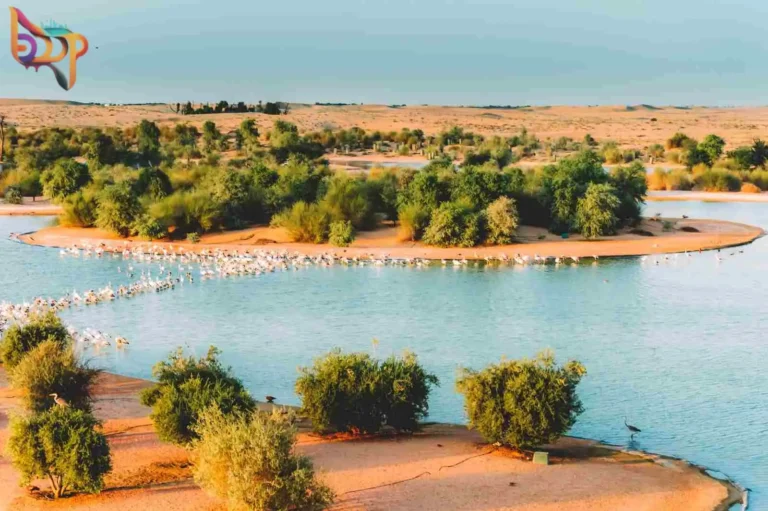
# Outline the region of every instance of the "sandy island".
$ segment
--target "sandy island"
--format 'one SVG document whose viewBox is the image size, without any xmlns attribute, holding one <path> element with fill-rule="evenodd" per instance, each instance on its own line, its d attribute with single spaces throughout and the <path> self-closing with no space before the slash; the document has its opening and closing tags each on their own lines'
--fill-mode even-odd
<svg viewBox="0 0 768 511">
<path fill-rule="evenodd" d="M 479 436 L 461 426 L 433 424 L 417 435 L 353 440 L 330 440 L 314 436 L 304 427 L 300 432 L 298 450 L 312 458 L 321 477 L 338 495 L 334 510 L 440 510 L 593 511 L 606 510 L 702 511 L 723 510 L 742 499 L 738 488 L 705 475 L 701 469 L 686 462 L 643 453 L 630 453 L 589 440 L 565 438 L 551 447 L 551 466 L 534 465 L 511 452 L 483 444 Z M 18 486 L 18 476 L 6 458 L 0 459 L 0 508 L 12 510 L 66 509 L 79 510 L 217 510 L 225 508 L 195 485 L 191 475 L 188 455 L 183 449 L 159 442 L 148 417 L 150 410 L 139 403 L 138 392 L 150 382 L 104 373 L 95 388 L 95 413 L 102 421 L 112 449 L 114 470 L 108 477 L 105 490 L 99 495 L 82 495 L 54 503 L 42 501 Z M 8 438 L 8 414 L 20 406 L 17 393 L 7 387 L 6 375 L 0 368 L 0 448 Z M 44 490 L 46 482 L 33 483 Z"/>
<path fill-rule="evenodd" d="M 690 219 L 668 219 L 675 224 L 673 231 L 665 232 L 661 221 L 644 220 L 639 227 L 654 236 L 632 234 L 625 230 L 618 235 L 588 242 L 576 234 L 565 240 L 540 228 L 525 226 L 518 229 L 517 243 L 511 245 L 467 248 L 438 248 L 418 242 L 399 242 L 395 227 L 385 227 L 369 232 L 360 232 L 351 247 L 339 248 L 324 244 L 293 243 L 283 229 L 267 227 L 254 227 L 242 230 L 204 235 L 200 243 L 159 241 L 152 244 L 171 244 L 184 247 L 188 250 L 218 249 L 231 250 L 258 248 L 262 249 L 295 251 L 311 255 L 331 250 L 349 257 L 378 257 L 442 259 L 481 259 L 487 257 L 525 255 L 591 257 L 630 256 L 716 249 L 750 243 L 765 233 L 761 228 L 727 221 Z M 123 239 L 103 230 L 92 228 L 49 227 L 20 237 L 21 241 L 34 245 L 66 248 L 74 246 L 103 244 L 107 250 L 121 250 L 126 247 L 147 242 L 138 238 Z M 694 228 L 700 232 L 685 232 L 682 228 Z"/>
</svg>

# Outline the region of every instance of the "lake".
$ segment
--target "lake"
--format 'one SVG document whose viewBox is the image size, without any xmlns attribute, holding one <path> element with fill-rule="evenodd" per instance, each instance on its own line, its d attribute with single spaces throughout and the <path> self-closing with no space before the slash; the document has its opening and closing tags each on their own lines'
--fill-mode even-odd
<svg viewBox="0 0 768 511">
<path fill-rule="evenodd" d="M 213 343 L 258 399 L 270 393 L 286 404 L 299 403 L 292 390 L 297 368 L 334 347 L 373 352 L 372 338 L 380 340 L 375 353 L 381 357 L 410 348 L 442 381 L 430 400 L 430 420 L 464 422 L 461 397 L 453 390 L 457 367 L 480 368 L 503 357 L 533 356 L 541 349 L 552 348 L 561 362 L 574 357 L 585 364 L 589 373 L 578 389 L 586 409 L 571 434 L 625 445 L 630 439 L 623 425 L 624 418 L 644 431 L 635 438 L 634 448 L 677 456 L 720 470 L 752 490 L 751 509 L 768 509 L 768 373 L 762 365 L 768 358 L 766 306 L 768 302 L 768 240 L 761 239 L 749 246 L 721 251 L 722 263 L 710 252 L 669 258 L 656 265 L 633 257 L 572 266 L 408 269 L 389 267 L 317 268 L 252 277 L 199 281 L 169 291 L 66 312 L 61 317 L 77 327 L 91 327 L 130 339 L 129 350 L 110 348 L 87 352 L 100 367 L 131 376 L 150 377 L 152 365 L 180 344 L 200 356 Z M 19 301 L 126 282 L 125 274 L 116 271 L 127 263 L 109 258 L 85 260 L 59 256 L 58 250 L 26 246 L 6 240 L 8 233 L 35 230 L 50 222 L 45 218 L 0 217 L 0 300 Z M 768 227 L 768 204 L 681 202 L 661 202 L 649 204 L 647 213 L 733 220 Z"/>
</svg>

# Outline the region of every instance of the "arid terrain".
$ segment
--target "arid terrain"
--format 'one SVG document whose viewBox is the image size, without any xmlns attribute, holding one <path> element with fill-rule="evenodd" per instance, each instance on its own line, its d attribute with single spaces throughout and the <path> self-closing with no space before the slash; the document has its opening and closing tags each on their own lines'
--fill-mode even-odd
<svg viewBox="0 0 768 511">
<path fill-rule="evenodd" d="M 648 105 L 626 106 L 545 106 L 504 109 L 428 106 L 391 107 L 382 105 L 318 106 L 292 105 L 292 109 L 284 119 L 297 124 L 301 131 L 319 130 L 328 127 L 336 129 L 357 126 L 367 130 L 389 131 L 403 128 L 420 129 L 430 135 L 455 125 L 486 135 L 512 135 L 524 127 L 543 140 L 565 136 L 580 140 L 587 132 L 598 140 L 613 140 L 626 148 L 642 148 L 654 143 L 662 143 L 675 132 L 682 131 L 694 138 L 700 139 L 714 132 L 726 140 L 728 148 L 751 143 L 754 137 L 768 137 L 768 107 L 713 108 L 703 107 L 657 107 Z M 0 99 L 0 112 L 6 115 L 8 121 L 23 129 L 57 126 L 61 127 L 108 126 L 125 127 L 135 125 L 143 118 L 161 123 L 189 122 L 200 127 L 205 120 L 214 120 L 224 132 L 233 129 L 245 118 L 254 118 L 261 129 L 271 126 L 276 117 L 263 114 L 220 114 L 183 116 L 172 111 L 170 105 L 144 106 L 87 106 L 48 101 Z"/>
<path fill-rule="evenodd" d="M 704 511 L 727 509 L 727 504 L 741 498 L 735 488 L 708 477 L 686 462 L 610 448 L 585 440 L 566 438 L 550 448 L 552 465 L 536 465 L 511 452 L 481 443 L 480 437 L 462 426 L 432 425 L 413 437 L 387 437 L 353 440 L 330 440 L 314 436 L 303 429 L 299 436 L 298 450 L 312 458 L 322 478 L 338 494 L 333 510 L 436 510 L 595 511 L 604 510 L 671 511 L 675 510 Z M 98 496 L 83 495 L 52 503 L 18 486 L 18 477 L 6 458 L 0 459 L 0 508 L 12 510 L 67 509 L 74 510 L 221 510 L 225 507 L 198 488 L 192 478 L 187 451 L 159 442 L 148 416 L 150 410 L 139 403 L 138 394 L 149 382 L 104 373 L 95 390 L 95 413 L 102 421 L 112 449 L 114 472 L 108 476 L 105 490 Z M 7 386 L 6 374 L 0 369 L 0 449 L 7 439 L 9 414 L 19 407 L 18 394 Z M 44 490 L 47 483 L 40 481 L 33 484 Z"/>
</svg>

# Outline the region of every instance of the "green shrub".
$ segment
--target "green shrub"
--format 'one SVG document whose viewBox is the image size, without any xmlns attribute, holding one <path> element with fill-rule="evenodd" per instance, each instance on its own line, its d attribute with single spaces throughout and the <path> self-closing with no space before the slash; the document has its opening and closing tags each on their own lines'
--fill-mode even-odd
<svg viewBox="0 0 768 511">
<path fill-rule="evenodd" d="M 296 242 L 319 243 L 324 243 L 327 239 L 330 220 L 328 213 L 321 207 L 317 204 L 309 204 L 300 200 L 289 209 L 284 211 L 280 214 L 273 217 L 272 225 L 285 228 L 288 232 L 292 240 Z"/>
<path fill-rule="evenodd" d="M 574 361 L 558 367 L 551 352 L 542 352 L 533 360 L 511 360 L 492 365 L 479 372 L 464 369 L 457 381 L 457 390 L 464 395 L 466 411 L 471 428 L 477 429 L 488 442 L 496 442 L 519 449 L 526 449 L 553 442 L 568 431 L 575 423 L 577 418 L 583 411 L 583 406 L 576 393 L 576 387 L 586 372 L 584 365 Z"/>
<path fill-rule="evenodd" d="M 237 411 L 249 412 L 255 407 L 255 403 L 243 386 L 242 382 L 231 374 L 230 369 L 223 367 L 218 360 L 218 349 L 211 347 L 206 356 L 199 359 L 184 356 L 183 350 L 179 349 L 170 355 L 168 360 L 157 364 L 153 369 L 153 374 L 158 383 L 141 393 L 141 400 L 144 405 L 152 407 L 151 419 L 161 440 L 179 444 L 186 444 L 197 437 L 194 430 L 199 414 L 212 405 L 217 405 L 222 412 L 227 414 Z"/>
<path fill-rule="evenodd" d="M 351 221 L 334 221 L 330 226 L 329 243 L 334 246 L 341 247 L 347 247 L 355 240 L 355 234 Z"/>
<path fill-rule="evenodd" d="M 302 412 L 312 420 L 313 428 L 319 432 L 338 431 L 360 433 L 376 433 L 386 424 L 398 430 L 413 430 L 428 411 L 428 397 L 431 387 L 438 384 L 437 378 L 423 369 L 418 363 L 415 355 L 408 353 L 403 358 L 391 357 L 381 364 L 366 354 L 360 353 L 343 354 L 340 350 L 334 350 L 325 356 L 316 359 L 313 366 L 300 368 L 300 376 L 296 382 L 296 392 L 302 400 Z"/>
<path fill-rule="evenodd" d="M 7 369 L 13 369 L 20 363 L 24 356 L 45 341 L 51 341 L 64 348 L 71 344 L 71 339 L 66 329 L 55 314 L 49 313 L 33 316 L 27 325 L 13 325 L 5 332 L 0 349 L 0 358 Z"/>
<path fill-rule="evenodd" d="M 62 497 L 69 491 L 77 491 L 95 493 L 103 489 L 104 475 L 111 471 L 111 463 L 109 446 L 105 436 L 96 429 L 101 424 L 90 414 L 82 410 L 57 406 L 47 411 L 27 417 L 18 416 L 11 419 L 11 432 L 7 448 L 12 464 L 22 474 L 21 484 L 27 484 L 34 479 L 47 479 L 51 481 L 53 493 L 56 498 Z"/>
<path fill-rule="evenodd" d="M 5 189 L 4 196 L 5 202 L 8 204 L 18 205 L 23 203 L 23 196 L 19 187 L 11 186 Z"/>
<path fill-rule="evenodd" d="M 30 351 L 10 373 L 11 387 L 22 390 L 26 407 L 33 412 L 42 412 L 55 405 L 51 394 L 55 393 L 62 398 L 72 407 L 87 411 L 91 411 L 91 402 L 90 389 L 100 371 L 89 367 L 77 359 L 71 346 L 63 348 L 59 343 L 52 341 L 45 341 Z"/>
<path fill-rule="evenodd" d="M 186 235 L 188 236 L 186 237 L 187 241 L 193 244 L 196 244 L 200 242 L 201 238 L 198 232 L 192 232 Z"/>
<path fill-rule="evenodd" d="M 668 190 L 691 190 L 693 187 L 693 180 L 690 172 L 683 169 L 675 169 L 668 172 L 663 189 Z"/>
<path fill-rule="evenodd" d="M 296 431 L 291 425 L 292 417 L 276 410 L 271 415 L 258 412 L 250 414 L 240 413 L 225 415 L 217 407 L 211 407 L 200 415 L 195 431 L 199 438 L 193 445 L 194 464 L 193 469 L 195 480 L 200 487 L 227 502 L 229 509 L 323 511 L 333 502 L 333 492 L 316 479 L 312 463 L 308 457 L 295 454 Z"/>
<path fill-rule="evenodd" d="M 515 200 L 505 197 L 500 197 L 488 206 L 486 213 L 488 226 L 488 241 L 494 244 L 502 245 L 511 243 L 519 223 L 519 217 Z"/>
<path fill-rule="evenodd" d="M 160 239 L 166 237 L 168 234 L 167 227 L 157 220 L 148 215 L 143 215 L 134 223 L 133 232 L 137 235 L 145 239 L 152 240 Z M 198 233 L 190 233 L 194 235 Z M 199 234 L 198 236 L 198 242 L 199 240 Z"/>
<path fill-rule="evenodd" d="M 336 176 L 330 180 L 322 205 L 323 210 L 327 212 L 334 221 L 350 221 L 354 229 L 365 230 L 373 229 L 376 224 L 375 212 L 368 197 L 364 181 L 344 176 Z"/>
<path fill-rule="evenodd" d="M 577 212 L 577 225 L 581 233 L 585 238 L 592 239 L 604 235 L 614 233 L 618 222 L 617 212 L 620 206 L 620 200 L 616 196 L 614 187 L 607 184 L 590 184 L 585 195 L 578 201 Z"/>
<path fill-rule="evenodd" d="M 398 239 L 401 241 L 415 241 L 420 239 L 429 221 L 429 215 L 426 209 L 422 206 L 418 204 L 407 204 L 400 207 L 398 211 L 399 224 L 398 231 Z"/>
<path fill-rule="evenodd" d="M 40 179 L 45 196 L 54 200 L 62 200 L 67 196 L 75 192 L 87 184 L 91 179 L 87 166 L 72 159 L 68 159 L 59 161 L 51 168 L 42 173 Z"/>
<path fill-rule="evenodd" d="M 744 172 L 742 175 L 742 180 L 748 182 L 752 183 L 759 187 L 762 191 L 768 190 L 768 171 L 760 170 L 755 170 L 750 172 Z"/>
<path fill-rule="evenodd" d="M 486 230 L 484 214 L 474 212 L 462 203 L 447 202 L 440 205 L 432 214 L 430 222 L 424 233 L 423 241 L 428 244 L 443 247 L 471 247 L 480 244 L 485 237 Z"/>
<path fill-rule="evenodd" d="M 716 192 L 739 191 L 741 187 L 741 180 L 736 174 L 723 170 L 709 170 L 695 175 L 694 182 L 694 188 L 697 190 Z"/>
<path fill-rule="evenodd" d="M 97 193 L 89 187 L 78 191 L 68 196 L 63 203 L 63 212 L 60 218 L 60 225 L 78 227 L 91 227 L 95 226 L 98 209 L 98 200 Z"/>
<path fill-rule="evenodd" d="M 136 220 L 139 216 L 141 212 L 141 206 L 136 195 L 128 183 L 123 183 L 108 186 L 103 190 L 99 197 L 99 204 L 96 219 L 97 226 L 125 237 L 129 235 Z"/>
</svg>

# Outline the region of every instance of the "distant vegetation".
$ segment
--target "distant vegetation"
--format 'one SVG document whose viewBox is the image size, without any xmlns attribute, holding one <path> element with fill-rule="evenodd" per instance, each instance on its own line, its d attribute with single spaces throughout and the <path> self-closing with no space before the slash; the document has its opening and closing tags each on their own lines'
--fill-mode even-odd
<svg viewBox="0 0 768 511">
<path fill-rule="evenodd" d="M 270 115 L 275 115 L 286 114 L 290 111 L 288 103 L 274 102 L 268 102 L 264 104 L 260 101 L 257 105 L 251 105 L 241 102 L 231 104 L 226 101 L 220 101 L 213 105 L 206 103 L 195 107 L 190 101 L 185 104 L 177 103 L 174 111 L 183 115 L 218 114 L 225 113 L 262 113 Z"/>
</svg>

